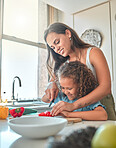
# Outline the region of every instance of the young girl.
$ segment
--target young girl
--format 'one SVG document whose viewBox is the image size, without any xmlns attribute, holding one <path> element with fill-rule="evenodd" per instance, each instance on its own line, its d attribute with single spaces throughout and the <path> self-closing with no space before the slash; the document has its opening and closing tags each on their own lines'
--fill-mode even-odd
<svg viewBox="0 0 116 148">
<path fill-rule="evenodd" d="M 59 82 L 61 91 L 58 94 L 54 102 L 58 106 L 60 107 L 60 103 L 61 101 L 64 102 L 72 103 L 79 99 L 81 99 L 95 89 L 98 85 L 96 80 L 90 69 L 87 68 L 87 66 L 83 64 L 78 61 L 74 61 L 76 62 L 68 62 L 70 63 L 65 62 L 58 70 L 56 76 L 57 74 L 58 82 Z M 105 108 L 99 101 L 95 103 L 90 105 L 87 104 L 87 106 L 82 108 L 77 109 L 71 112 L 67 111 L 61 111 L 60 114 L 66 117 L 78 117 L 83 119 L 84 120 L 107 120 L 107 114 L 104 108 Z M 50 100 L 45 96 L 41 99 L 46 102 L 50 102 Z M 56 113 L 55 115 L 57 115 Z"/>
<path fill-rule="evenodd" d="M 72 103 L 64 102 L 60 102 L 60 105 L 55 105 L 52 111 L 52 114 L 58 114 L 63 111 L 73 111 L 73 110 L 85 107 L 86 107 L 88 103 L 89 105 L 95 103 L 99 101 L 104 105 L 106 106 L 106 110 L 108 115 L 108 119 L 112 120 L 116 120 L 115 106 L 114 101 L 111 90 L 111 81 L 110 74 L 107 62 L 105 57 L 102 51 L 98 48 L 92 45 L 86 43 L 82 41 L 74 30 L 68 26 L 62 23 L 57 22 L 52 24 L 46 29 L 44 36 L 45 41 L 47 46 L 48 52 L 47 66 L 49 69 L 49 71 L 53 70 L 51 74 L 51 78 L 48 85 L 47 89 L 45 90 L 45 94 L 48 98 L 48 99 L 52 100 L 57 97 L 59 91 L 55 81 L 55 76 L 54 72 L 58 69 L 60 65 L 66 61 L 79 61 L 87 66 L 92 72 L 96 79 L 98 83 L 98 87 L 96 88 L 88 94 L 83 97 Z M 52 67 L 50 63 L 52 55 L 54 62 L 54 67 Z"/>
</svg>

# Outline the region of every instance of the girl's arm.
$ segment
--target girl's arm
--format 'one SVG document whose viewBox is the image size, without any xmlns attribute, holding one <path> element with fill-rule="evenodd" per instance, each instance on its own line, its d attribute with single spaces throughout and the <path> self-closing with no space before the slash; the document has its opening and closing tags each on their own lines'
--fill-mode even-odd
<svg viewBox="0 0 116 148">
<path fill-rule="evenodd" d="M 107 120 L 108 116 L 107 113 L 103 107 L 99 106 L 97 107 L 93 110 L 91 111 L 87 111 L 73 112 L 69 112 L 65 111 L 61 112 L 62 115 L 69 118 L 69 117 L 72 118 L 70 117 L 74 118 L 74 117 L 83 119 L 84 120 L 95 120 L 95 121 L 99 120 L 97 121 L 101 120 L 102 121 Z"/>
</svg>

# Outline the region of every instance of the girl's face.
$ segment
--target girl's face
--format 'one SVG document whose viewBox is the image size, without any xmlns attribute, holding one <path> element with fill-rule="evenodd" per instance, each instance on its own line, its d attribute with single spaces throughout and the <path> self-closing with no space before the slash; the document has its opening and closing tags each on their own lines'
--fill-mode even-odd
<svg viewBox="0 0 116 148">
<path fill-rule="evenodd" d="M 74 83 L 72 78 L 64 78 L 60 77 L 59 81 L 60 83 L 61 89 L 64 94 L 66 94 L 69 100 L 73 100 L 73 99 L 77 98 L 78 91 L 78 87 L 77 84 Z"/>
<path fill-rule="evenodd" d="M 50 47 L 57 53 L 65 57 L 67 56 L 72 52 L 71 47 L 71 40 L 70 42 L 71 33 L 68 29 L 67 31 L 66 29 L 65 34 L 58 34 L 54 32 L 48 34 L 47 38 L 46 39 L 47 42 L 49 46 Z"/>
</svg>

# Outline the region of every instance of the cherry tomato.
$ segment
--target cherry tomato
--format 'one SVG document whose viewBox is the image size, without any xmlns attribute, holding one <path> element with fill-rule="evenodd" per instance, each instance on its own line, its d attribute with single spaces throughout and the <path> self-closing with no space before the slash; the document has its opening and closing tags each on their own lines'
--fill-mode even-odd
<svg viewBox="0 0 116 148">
<path fill-rule="evenodd" d="M 50 111 L 44 111 L 46 112 L 42 112 L 37 115 L 40 116 L 47 116 L 52 117 L 52 114 L 51 116 Z"/>
</svg>

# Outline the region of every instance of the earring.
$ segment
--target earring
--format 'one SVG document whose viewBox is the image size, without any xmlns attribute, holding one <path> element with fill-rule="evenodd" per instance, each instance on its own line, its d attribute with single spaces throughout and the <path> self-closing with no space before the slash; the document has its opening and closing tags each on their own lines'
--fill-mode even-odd
<svg viewBox="0 0 116 148">
<path fill-rule="evenodd" d="M 69 38 L 70 40 L 71 42 L 71 37 Z"/>
</svg>

